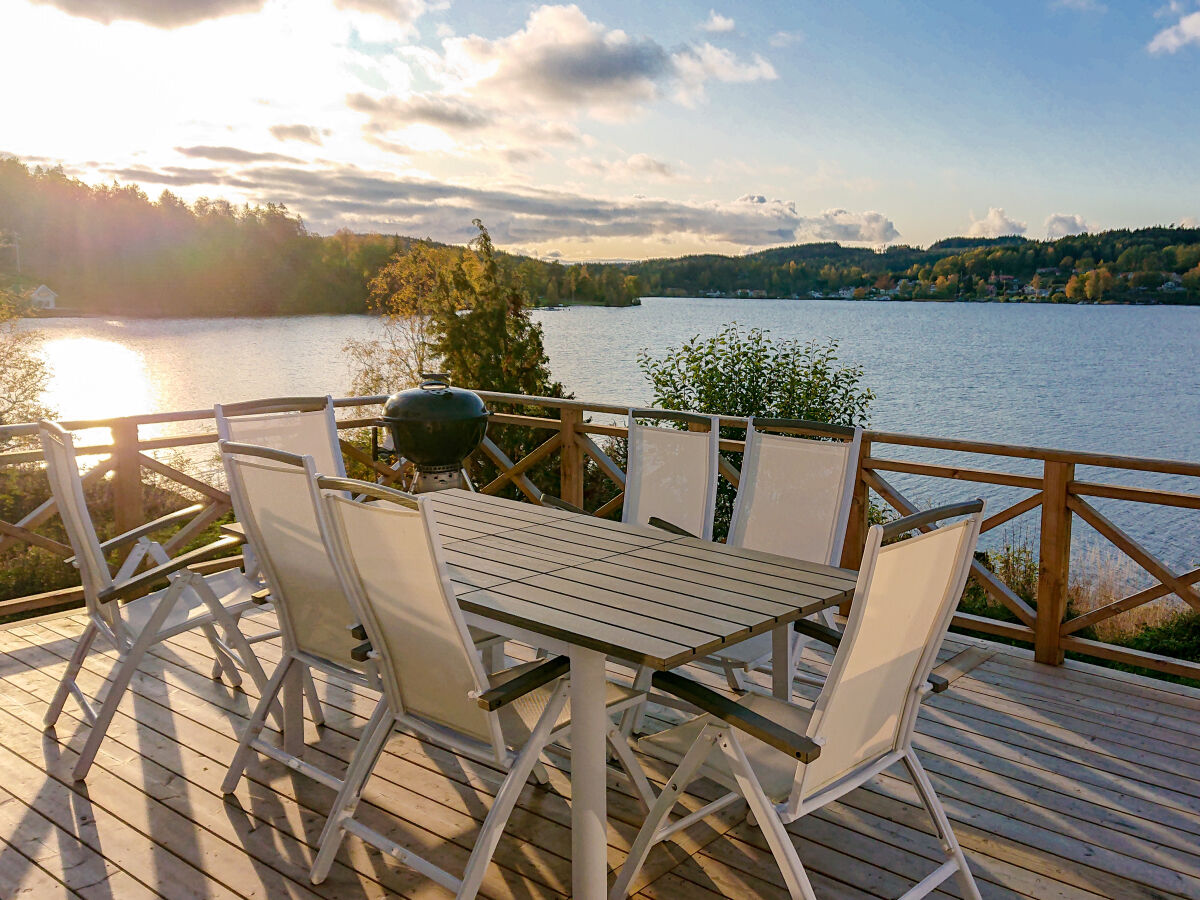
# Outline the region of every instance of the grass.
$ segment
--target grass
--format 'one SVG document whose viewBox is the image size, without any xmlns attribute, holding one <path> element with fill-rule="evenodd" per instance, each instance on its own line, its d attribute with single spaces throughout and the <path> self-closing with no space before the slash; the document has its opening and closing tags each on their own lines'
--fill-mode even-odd
<svg viewBox="0 0 1200 900">
<path fill-rule="evenodd" d="M 1168 595 L 1099 622 L 1076 633 L 1081 637 L 1177 659 L 1200 662 L 1200 615 L 1175 595 Z M 1147 573 L 1113 547 L 1093 543 L 1072 553 L 1068 594 L 1067 619 L 1086 614 L 1143 589 L 1152 583 Z M 1039 567 L 1036 536 L 1031 528 L 1008 530 L 1001 548 L 977 553 L 977 558 L 1023 599 L 1035 608 Z M 965 592 L 960 611 L 1005 621 L 1018 621 L 1005 606 L 996 603 L 973 581 Z M 1200 681 L 1177 677 L 1142 668 L 1070 654 L 1091 663 L 1200 687 Z M 992 635 L 980 635 L 996 642 L 1015 643 Z"/>
</svg>

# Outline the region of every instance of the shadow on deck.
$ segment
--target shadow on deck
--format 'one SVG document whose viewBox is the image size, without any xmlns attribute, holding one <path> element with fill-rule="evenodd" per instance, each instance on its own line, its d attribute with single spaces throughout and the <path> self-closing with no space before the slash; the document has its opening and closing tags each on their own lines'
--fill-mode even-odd
<svg viewBox="0 0 1200 900">
<path fill-rule="evenodd" d="M 83 624 L 65 615 L 0 631 L 0 898 L 135 900 L 142 898 L 326 898 L 441 897 L 445 891 L 349 838 L 327 882 L 314 888 L 306 875 L 332 793 L 273 762 L 254 761 L 231 802 L 221 797 L 219 786 L 255 689 L 236 691 L 206 677 L 211 663 L 204 637 L 186 634 L 157 648 L 134 679 L 85 786 L 70 781 L 70 768 L 87 732 L 70 700 L 56 734 L 42 732 L 40 719 Z M 938 671 L 954 681 L 950 690 L 928 701 L 915 744 L 956 827 L 985 898 L 1127 898 L 1200 897 L 1200 691 L 1077 664 L 1054 669 L 1036 665 L 1023 650 L 950 636 Z M 791 827 L 821 898 L 898 897 L 941 859 L 910 785 L 898 775 L 883 777 Z M 368 788 L 365 821 L 452 871 L 461 869 L 499 781 L 498 773 L 420 740 L 397 734 Z M 747 825 L 744 804 L 718 813 L 650 856 L 640 896 L 646 898 L 777 897 L 786 892 L 760 833 Z M 503 898 L 559 897 L 570 889 L 569 777 L 556 768 L 550 791 L 527 786 L 489 870 L 483 894 Z M 333 768 L 344 766 L 374 701 L 357 689 L 324 681 L 328 725 L 308 726 L 314 762 Z M 616 775 L 610 781 L 609 861 L 619 867 L 640 823 L 641 811 Z M 110 662 L 93 651 L 79 682 L 94 695 L 107 677 Z M 265 665 L 278 658 L 277 646 L 259 644 Z M 691 673 L 718 686 L 724 681 L 696 670 Z M 936 896 L 957 896 L 949 882 Z M 828 659 L 812 657 L 814 668 L 825 669 Z M 265 616 L 247 630 L 270 626 Z M 716 794 L 693 797 L 697 807 Z"/>
</svg>

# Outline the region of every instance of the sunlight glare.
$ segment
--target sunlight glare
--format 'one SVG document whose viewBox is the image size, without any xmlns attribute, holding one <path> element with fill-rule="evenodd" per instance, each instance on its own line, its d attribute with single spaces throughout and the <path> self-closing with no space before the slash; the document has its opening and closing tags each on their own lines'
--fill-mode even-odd
<svg viewBox="0 0 1200 900">
<path fill-rule="evenodd" d="M 51 369 L 52 377 L 44 398 L 57 417 L 64 420 L 106 418 L 151 412 L 153 408 L 153 393 L 142 355 L 134 350 L 112 341 L 81 336 L 48 340 L 42 346 L 41 351 Z"/>
</svg>

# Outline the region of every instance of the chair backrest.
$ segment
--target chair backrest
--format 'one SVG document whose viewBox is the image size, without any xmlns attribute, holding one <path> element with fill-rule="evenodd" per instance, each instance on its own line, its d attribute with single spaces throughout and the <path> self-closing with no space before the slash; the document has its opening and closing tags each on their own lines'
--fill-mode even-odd
<svg viewBox="0 0 1200 900">
<path fill-rule="evenodd" d="M 808 735 L 823 742 L 820 756 L 813 763 L 801 767 L 793 799 L 798 803 L 816 792 L 846 781 L 887 754 L 908 749 L 924 686 L 964 588 L 979 533 L 983 505 L 981 500 L 967 518 L 900 542 L 882 546 L 885 529 L 877 525 L 870 529 L 850 615 L 830 672 L 814 708 Z"/>
<path fill-rule="evenodd" d="M 216 404 L 214 410 L 219 439 L 280 450 L 302 456 L 312 456 L 319 473 L 336 477 L 345 477 L 345 465 L 338 439 L 332 396 L 320 397 L 270 399 L 231 404 Z"/>
<path fill-rule="evenodd" d="M 311 454 L 301 457 L 267 448 L 259 448 L 223 441 L 219 443 L 234 509 L 270 589 L 286 645 L 353 671 L 361 671 L 362 664 L 352 659 L 351 652 L 357 642 L 347 628 L 358 620 L 345 596 L 323 540 L 320 519 L 324 512 L 311 484 L 318 468 Z"/>
<path fill-rule="evenodd" d="M 358 503 L 337 492 L 322 491 L 326 512 L 326 535 L 346 593 L 354 604 L 376 654 L 384 692 L 395 716 L 409 715 L 454 735 L 490 745 L 498 758 L 506 751 L 497 716 L 480 708 L 470 695 L 487 689 L 489 682 L 452 589 L 438 541 L 432 506 L 422 498 L 417 511 L 386 502 Z"/>
<path fill-rule="evenodd" d="M 863 429 L 799 420 L 751 419 L 747 428 L 745 449 L 727 543 L 733 546 L 835 565 L 839 564 L 852 498 Z M 815 440 L 793 435 L 767 433 L 767 429 L 801 430 L 836 440 Z"/>
<path fill-rule="evenodd" d="M 659 517 L 705 539 L 711 539 L 717 486 L 719 433 L 718 419 L 694 414 L 630 409 L 628 421 L 628 457 L 622 522 L 644 524 L 652 517 Z M 691 431 L 640 424 L 637 419 L 666 419 L 704 426 L 707 431 Z"/>
<path fill-rule="evenodd" d="M 53 496 L 80 571 L 88 612 L 93 615 L 100 614 L 97 594 L 114 583 L 88 510 L 72 438 L 68 432 L 54 422 L 40 421 L 39 434 Z"/>
</svg>

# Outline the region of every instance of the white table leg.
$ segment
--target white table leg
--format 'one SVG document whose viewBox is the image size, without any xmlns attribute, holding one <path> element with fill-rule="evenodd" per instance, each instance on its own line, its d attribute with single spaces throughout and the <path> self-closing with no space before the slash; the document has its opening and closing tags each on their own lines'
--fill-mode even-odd
<svg viewBox="0 0 1200 900">
<path fill-rule="evenodd" d="M 606 735 L 608 722 L 604 701 L 606 692 L 605 657 L 602 653 L 573 645 L 570 650 L 571 670 L 572 872 L 573 897 L 577 900 L 603 900 L 607 893 Z"/>
<path fill-rule="evenodd" d="M 788 625 L 775 628 L 772 632 L 772 692 L 774 697 L 787 701 L 791 701 L 792 683 L 792 674 L 794 669 L 793 650 L 793 643 L 791 639 L 792 627 Z"/>
</svg>

